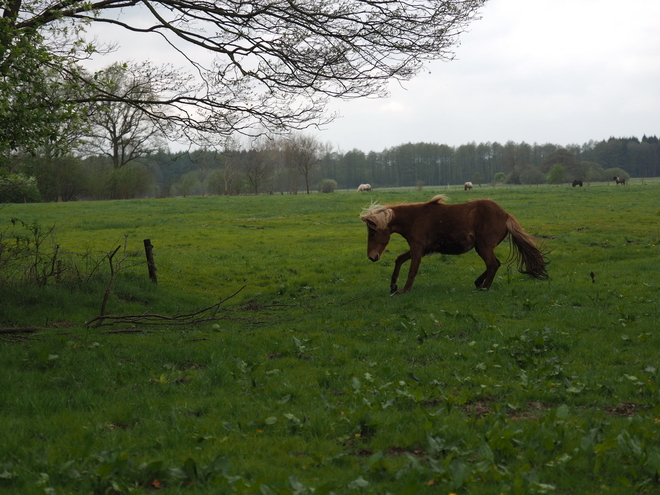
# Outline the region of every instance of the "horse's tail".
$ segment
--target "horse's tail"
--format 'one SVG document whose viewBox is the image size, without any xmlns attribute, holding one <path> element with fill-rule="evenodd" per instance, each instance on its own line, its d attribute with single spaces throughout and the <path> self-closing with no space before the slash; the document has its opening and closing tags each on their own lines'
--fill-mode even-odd
<svg viewBox="0 0 660 495">
<path fill-rule="evenodd" d="M 515 261 L 518 271 L 537 279 L 544 280 L 549 278 L 546 268 L 548 261 L 546 257 L 546 252 L 541 250 L 536 244 L 533 237 L 527 234 L 513 215 L 509 215 L 506 222 L 506 226 L 510 235 L 512 249 L 507 263 Z"/>
</svg>

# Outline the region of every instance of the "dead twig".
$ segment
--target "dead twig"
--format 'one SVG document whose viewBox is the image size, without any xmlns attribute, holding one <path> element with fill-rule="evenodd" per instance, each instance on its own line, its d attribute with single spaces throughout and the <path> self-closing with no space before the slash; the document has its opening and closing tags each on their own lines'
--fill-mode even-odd
<svg viewBox="0 0 660 495">
<path fill-rule="evenodd" d="M 10 344 L 17 344 L 28 343 L 32 341 L 32 336 L 20 335 L 11 335 L 13 336 L 4 337 L 0 337 L 0 342 Z"/>
<path fill-rule="evenodd" d="M 102 326 L 108 326 L 120 324 L 151 325 L 190 325 L 217 320 L 216 316 L 221 305 L 241 292 L 246 287 L 244 286 L 237 291 L 213 305 L 192 313 L 170 316 L 145 313 L 138 315 L 106 315 L 102 314 L 92 319 L 85 323 L 86 327 L 98 328 Z"/>
<path fill-rule="evenodd" d="M 41 330 L 41 328 L 37 327 L 24 327 L 20 328 L 0 328 L 0 334 L 20 334 L 33 333 Z"/>
<path fill-rule="evenodd" d="M 111 330 L 100 332 L 103 334 L 126 334 L 143 333 L 146 331 L 142 329 L 122 329 L 120 330 Z"/>
<path fill-rule="evenodd" d="M 113 286 L 116 273 L 115 272 L 115 267 L 113 263 L 113 259 L 118 250 L 121 248 L 121 244 L 112 253 L 108 253 L 107 257 L 108 257 L 110 268 L 110 272 L 111 274 L 109 282 L 105 291 L 101 306 L 100 313 L 99 317 L 103 317 L 106 311 L 106 306 Z M 123 260 L 122 258 L 117 264 L 117 269 L 119 266 Z"/>
</svg>

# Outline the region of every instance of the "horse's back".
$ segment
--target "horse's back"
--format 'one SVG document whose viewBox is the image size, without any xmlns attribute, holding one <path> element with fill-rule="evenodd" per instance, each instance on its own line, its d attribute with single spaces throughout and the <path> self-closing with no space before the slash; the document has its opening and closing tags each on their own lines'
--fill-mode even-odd
<svg viewBox="0 0 660 495">
<path fill-rule="evenodd" d="M 499 219 L 506 222 L 507 212 L 500 205 L 493 201 L 488 199 L 478 199 L 468 202 L 448 205 L 441 202 L 430 202 L 426 204 L 426 208 L 420 211 L 420 215 L 431 218 L 434 223 L 458 222 L 464 224 L 471 223 L 480 219 L 491 221 Z"/>
</svg>

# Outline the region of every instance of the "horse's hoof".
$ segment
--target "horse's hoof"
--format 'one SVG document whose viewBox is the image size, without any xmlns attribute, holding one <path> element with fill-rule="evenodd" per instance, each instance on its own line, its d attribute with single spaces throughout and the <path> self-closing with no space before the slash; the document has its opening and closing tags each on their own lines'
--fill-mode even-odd
<svg viewBox="0 0 660 495">
<path fill-rule="evenodd" d="M 390 288 L 390 295 L 394 295 L 397 291 L 398 288 L 397 285 L 391 285 Z"/>
</svg>

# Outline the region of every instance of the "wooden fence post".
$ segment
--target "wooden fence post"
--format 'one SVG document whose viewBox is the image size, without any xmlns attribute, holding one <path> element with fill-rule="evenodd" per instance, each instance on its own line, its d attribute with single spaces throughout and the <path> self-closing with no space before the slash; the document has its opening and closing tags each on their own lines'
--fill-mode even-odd
<svg viewBox="0 0 660 495">
<path fill-rule="evenodd" d="M 144 244 L 147 261 L 149 276 L 152 282 L 156 284 L 157 280 L 156 268 L 153 255 L 153 246 L 151 243 L 150 239 L 144 239 Z"/>
</svg>

